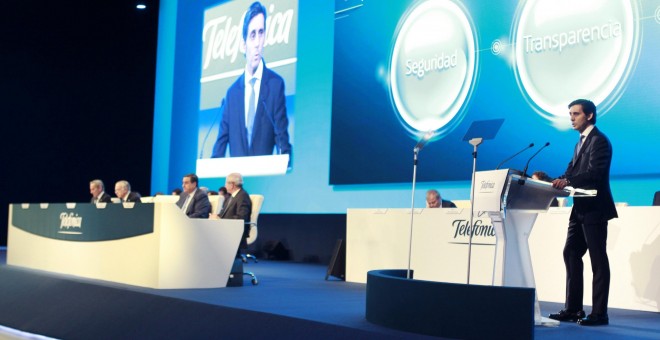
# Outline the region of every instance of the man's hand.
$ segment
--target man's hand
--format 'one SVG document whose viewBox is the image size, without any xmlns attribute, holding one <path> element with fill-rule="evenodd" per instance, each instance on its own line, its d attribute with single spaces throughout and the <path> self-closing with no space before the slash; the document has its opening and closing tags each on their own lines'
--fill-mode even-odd
<svg viewBox="0 0 660 340">
<path fill-rule="evenodd" d="M 552 181 L 552 185 L 554 188 L 562 190 L 563 189 L 567 186 L 569 185 L 569 183 L 567 179 L 556 179 Z"/>
</svg>

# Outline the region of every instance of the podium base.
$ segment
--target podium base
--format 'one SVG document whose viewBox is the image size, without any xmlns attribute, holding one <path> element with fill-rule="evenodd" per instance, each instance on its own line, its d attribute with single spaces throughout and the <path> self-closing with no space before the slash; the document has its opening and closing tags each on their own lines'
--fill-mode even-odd
<svg viewBox="0 0 660 340">
<path fill-rule="evenodd" d="M 535 292 L 533 288 L 508 287 L 460 284 L 408 279 L 406 269 L 393 270 L 372 270 L 367 273 L 366 318 L 369 322 L 386 327 L 408 332 L 446 338 L 475 339 L 486 339 L 495 337 L 505 339 L 533 339 L 535 319 L 534 304 Z M 510 312 L 502 313 L 503 305 Z"/>
</svg>

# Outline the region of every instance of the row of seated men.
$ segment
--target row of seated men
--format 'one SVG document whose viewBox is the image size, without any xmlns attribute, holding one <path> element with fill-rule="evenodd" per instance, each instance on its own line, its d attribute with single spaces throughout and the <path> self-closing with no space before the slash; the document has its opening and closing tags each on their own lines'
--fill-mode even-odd
<svg viewBox="0 0 660 340">
<path fill-rule="evenodd" d="M 231 173 L 226 177 L 225 188 L 227 192 L 227 196 L 221 195 L 216 211 L 212 211 L 212 205 L 209 199 L 207 191 L 200 189 L 198 185 L 199 178 L 193 173 L 183 176 L 182 185 L 183 189 L 176 204 L 189 218 L 222 219 L 239 219 L 249 223 L 252 206 L 249 194 L 243 188 L 243 179 L 240 173 Z M 120 202 L 141 202 L 140 195 L 131 191 L 130 185 L 127 181 L 123 180 L 115 183 L 115 193 Z M 104 185 L 102 181 L 97 179 L 90 182 L 91 203 L 108 203 L 112 202 L 112 198 L 104 190 Z M 244 236 L 241 242 L 241 249 L 247 246 L 246 240 L 249 233 L 249 224 L 245 224 Z"/>
<path fill-rule="evenodd" d="M 122 180 L 115 183 L 115 193 L 117 198 L 122 202 L 140 202 L 140 196 L 137 192 L 132 192 L 129 182 Z M 92 196 L 91 203 L 108 203 L 112 202 L 112 197 L 104 191 L 104 184 L 101 180 L 97 179 L 90 182 L 90 193 Z"/>
<path fill-rule="evenodd" d="M 251 212 L 251 203 L 249 194 L 243 188 L 243 177 L 237 173 L 228 174 L 224 187 L 220 188 L 217 211 L 212 211 L 212 206 L 208 197 L 209 191 L 199 187 L 199 178 L 194 174 L 189 174 L 183 177 L 182 185 L 184 190 L 176 190 L 172 192 L 180 197 L 176 204 L 191 218 L 239 218 L 244 220 L 248 220 Z M 139 193 L 131 191 L 131 184 L 123 180 L 115 183 L 115 193 L 116 197 L 115 202 L 141 202 L 141 198 Z M 92 196 L 91 203 L 110 203 L 114 201 L 111 196 L 105 192 L 103 181 L 96 179 L 89 183 L 89 191 Z"/>
</svg>

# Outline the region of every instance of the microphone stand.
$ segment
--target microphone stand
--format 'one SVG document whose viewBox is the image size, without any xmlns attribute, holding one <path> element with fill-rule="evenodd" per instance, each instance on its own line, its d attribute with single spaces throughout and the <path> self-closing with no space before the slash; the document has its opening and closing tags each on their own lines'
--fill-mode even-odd
<svg viewBox="0 0 660 340">
<path fill-rule="evenodd" d="M 495 170 L 499 170 L 499 169 L 501 166 L 502 165 L 528 149 L 533 147 L 534 145 L 534 143 L 530 143 L 529 146 L 523 149 L 499 163 L 495 169 Z"/>
<path fill-rule="evenodd" d="M 527 171 L 530 163 L 533 158 L 537 155 L 546 147 L 550 145 L 549 141 L 548 143 L 547 141 L 537 152 L 533 154 L 527 162 L 523 171 L 522 178 L 523 179 L 527 177 Z"/>
<path fill-rule="evenodd" d="M 207 140 L 219 117 L 221 117 L 224 112 L 224 108 L 225 100 L 224 97 L 219 108 L 218 112 L 214 118 L 211 125 L 208 130 L 202 142 L 200 150 L 198 159 L 202 159 L 203 157 L 204 148 L 206 144 Z"/>
<path fill-rule="evenodd" d="M 419 148 L 415 147 L 413 151 L 413 170 L 412 187 L 411 210 L 410 214 L 411 214 L 410 224 L 409 247 L 408 261 L 407 274 L 407 279 L 411 279 L 411 268 L 412 246 L 413 231 L 414 213 L 415 192 L 416 182 L 416 174 L 418 159 L 418 154 L 420 150 Z"/>
<path fill-rule="evenodd" d="M 412 187 L 411 210 L 409 244 L 408 265 L 406 278 L 411 280 L 411 268 L 412 246 L 413 231 L 414 213 L 415 194 L 416 180 L 416 174 L 418 159 L 418 155 L 420 151 L 423 147 L 434 135 L 434 131 L 428 131 L 417 143 L 413 150 L 413 170 Z"/>
<path fill-rule="evenodd" d="M 471 189 L 470 202 L 471 209 L 470 210 L 470 223 L 469 225 L 470 231 L 469 237 L 468 254 L 467 284 L 470 284 L 471 258 L 472 239 L 474 230 L 474 205 L 475 189 L 476 171 L 477 149 L 479 145 L 483 142 L 483 138 L 474 138 L 469 140 L 469 142 L 473 147 L 473 164 Z"/>
</svg>

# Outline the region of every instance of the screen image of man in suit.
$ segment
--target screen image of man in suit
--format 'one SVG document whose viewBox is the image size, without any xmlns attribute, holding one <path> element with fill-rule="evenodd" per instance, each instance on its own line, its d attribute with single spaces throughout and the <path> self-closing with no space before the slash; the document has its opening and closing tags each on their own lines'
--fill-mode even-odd
<svg viewBox="0 0 660 340">
<path fill-rule="evenodd" d="M 104 192 L 104 183 L 99 179 L 94 180 L 90 181 L 90 193 L 92 197 L 90 202 L 94 204 L 99 203 L 111 203 L 111 196 Z"/>
<path fill-rule="evenodd" d="M 246 63 L 244 72 L 230 87 L 227 91 L 224 103 L 221 107 L 222 115 L 219 133 L 212 152 L 212 158 L 225 157 L 227 146 L 231 157 L 253 156 L 260 155 L 272 155 L 274 151 L 278 154 L 291 154 L 291 146 L 289 140 L 284 78 L 267 68 L 263 59 L 263 52 L 266 34 L 266 8 L 260 3 L 255 1 L 249 8 L 244 18 L 242 34 L 243 38 L 242 44 L 245 48 Z"/>
<path fill-rule="evenodd" d="M 129 181 L 121 180 L 115 183 L 115 193 L 118 198 L 123 202 L 141 202 L 139 193 L 131 192 L 131 187 Z"/>
<path fill-rule="evenodd" d="M 607 325 L 609 321 L 607 310 L 610 280 L 609 260 L 606 251 L 608 220 L 618 217 L 610 187 L 609 179 L 612 156 L 612 146 L 608 138 L 595 126 L 597 114 L 594 103 L 584 99 L 578 99 L 569 104 L 569 113 L 573 129 L 580 133 L 580 139 L 575 148 L 573 156 L 564 174 L 552 182 L 553 188 L 562 189 L 567 186 L 585 189 L 597 189 L 596 197 L 575 197 L 569 220 L 568 232 L 563 254 L 566 270 L 566 299 L 564 309 L 557 313 L 550 314 L 550 318 L 561 321 L 577 322 L 586 326 Z M 583 264 L 582 259 L 588 249 L 593 275 L 592 311 L 586 318 L 583 309 Z"/>
<path fill-rule="evenodd" d="M 250 197 L 243 187 L 243 180 L 241 175 L 237 173 L 232 173 L 227 176 L 225 186 L 230 196 L 225 200 L 223 209 L 219 217 L 222 219 L 239 219 L 245 222 L 243 237 L 242 237 L 239 249 L 243 249 L 247 248 L 247 239 L 249 235 L 250 226 L 249 225 L 252 208 Z"/>
<path fill-rule="evenodd" d="M 182 182 L 183 191 L 180 195 L 179 199 L 176 204 L 190 218 L 208 218 L 211 211 L 211 205 L 207 193 L 198 188 L 198 177 L 194 174 L 191 173 L 184 176 Z"/>
</svg>

